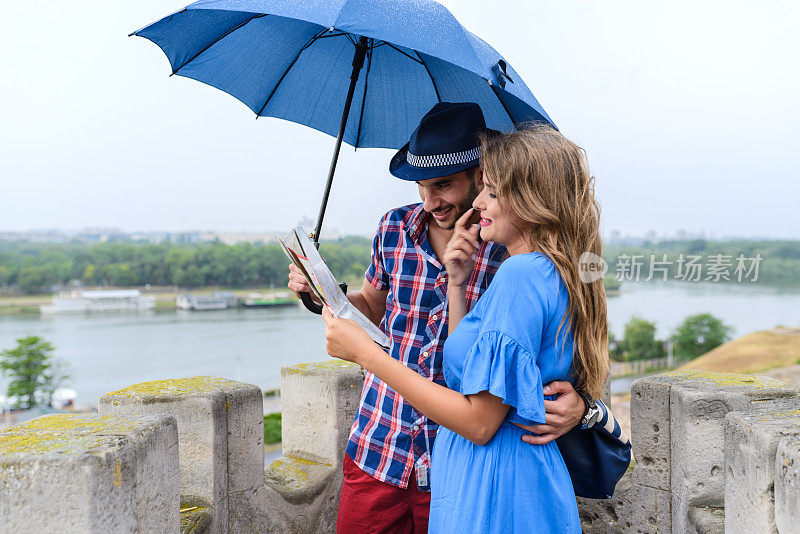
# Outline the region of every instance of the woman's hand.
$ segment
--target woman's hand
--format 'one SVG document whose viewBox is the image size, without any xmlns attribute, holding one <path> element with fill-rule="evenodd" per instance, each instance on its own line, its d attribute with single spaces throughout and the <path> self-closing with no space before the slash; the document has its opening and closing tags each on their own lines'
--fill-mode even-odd
<svg viewBox="0 0 800 534">
<path fill-rule="evenodd" d="M 478 237 L 481 225 L 469 223 L 475 212 L 474 208 L 470 208 L 459 218 L 454 227 L 453 235 L 448 243 L 443 260 L 445 268 L 448 274 L 448 287 L 456 286 L 461 288 L 467 284 L 475 264 L 475 257 L 479 244 Z"/>
<path fill-rule="evenodd" d="M 326 305 L 321 313 L 326 325 L 326 351 L 331 356 L 356 363 L 364 367 L 364 358 L 374 346 L 372 339 L 355 321 L 335 317 Z"/>
</svg>

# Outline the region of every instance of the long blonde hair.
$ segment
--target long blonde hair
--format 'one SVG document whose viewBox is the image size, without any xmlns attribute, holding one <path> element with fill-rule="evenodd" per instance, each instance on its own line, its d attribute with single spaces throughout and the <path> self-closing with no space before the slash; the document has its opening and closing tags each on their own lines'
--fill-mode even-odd
<svg viewBox="0 0 800 534">
<path fill-rule="evenodd" d="M 606 297 L 602 279 L 587 283 L 580 281 L 578 262 L 584 251 L 602 256 L 599 222 L 600 210 L 594 194 L 594 178 L 590 175 L 584 151 L 550 126 L 533 125 L 507 135 L 481 136 L 481 164 L 485 179 L 495 192 L 501 209 L 512 213 L 523 226 L 519 230 L 534 248 L 547 255 L 553 262 L 565 284 L 569 295 L 568 309 L 559 326 L 557 335 L 562 332 L 565 340 L 568 331 L 572 330 L 574 341 L 573 363 L 577 379 L 576 388 L 591 394 L 593 398 L 600 398 L 608 369 L 608 337 Z"/>
</svg>

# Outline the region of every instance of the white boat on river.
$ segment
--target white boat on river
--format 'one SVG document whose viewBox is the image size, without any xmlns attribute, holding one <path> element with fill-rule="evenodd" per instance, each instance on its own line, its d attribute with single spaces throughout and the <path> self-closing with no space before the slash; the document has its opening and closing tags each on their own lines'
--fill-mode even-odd
<svg viewBox="0 0 800 534">
<path fill-rule="evenodd" d="M 39 306 L 42 314 L 80 313 L 97 313 L 135 311 L 145 311 L 155 308 L 155 297 L 142 295 L 140 291 L 135 289 L 126 289 L 122 290 L 84 290 L 63 292 L 53 297 L 52 304 Z"/>
</svg>

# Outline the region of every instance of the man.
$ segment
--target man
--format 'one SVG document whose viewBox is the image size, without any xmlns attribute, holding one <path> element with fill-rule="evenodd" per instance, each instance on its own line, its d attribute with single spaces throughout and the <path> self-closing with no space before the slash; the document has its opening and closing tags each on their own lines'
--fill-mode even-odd
<svg viewBox="0 0 800 534">
<path fill-rule="evenodd" d="M 390 161 L 390 172 L 397 178 L 416 182 L 423 202 L 389 211 L 382 219 L 372 247 L 372 259 L 361 290 L 347 295 L 351 302 L 390 335 L 390 355 L 428 379 L 445 385 L 442 368 L 442 350 L 448 331 L 447 274 L 441 261 L 457 220 L 470 208 L 482 185 L 477 134 L 487 130 L 479 105 L 472 103 L 438 103 L 424 116 L 408 143 Z M 367 371 L 357 414 L 347 447 L 337 529 L 339 533 L 390 532 L 426 532 L 430 494 L 429 468 L 437 427 L 381 381 Z M 571 429 L 583 416 L 587 405 L 568 382 L 555 382 L 545 387 L 545 394 L 561 394 L 556 401 L 546 401 L 547 424 L 525 428 L 535 434 L 522 439 L 534 445 L 548 442 Z M 506 253 L 501 245 L 482 242 L 476 253 L 476 263 L 467 285 L 467 309 L 471 309 L 487 286 Z M 291 265 L 289 288 L 296 293 L 311 290 L 304 277 Z"/>
</svg>

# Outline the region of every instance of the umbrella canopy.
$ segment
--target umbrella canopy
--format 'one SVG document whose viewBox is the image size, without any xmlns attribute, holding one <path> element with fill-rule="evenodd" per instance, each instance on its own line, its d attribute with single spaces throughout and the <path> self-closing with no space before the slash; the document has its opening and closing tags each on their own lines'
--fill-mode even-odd
<svg viewBox="0 0 800 534">
<path fill-rule="evenodd" d="M 349 109 L 348 90 L 353 72 L 357 78 L 352 91 L 352 110 L 346 118 L 343 141 L 355 147 L 401 148 L 421 118 L 437 101 L 472 101 L 480 104 L 489 128 L 510 132 L 519 124 L 530 121 L 552 121 L 520 77 L 494 49 L 464 28 L 443 5 L 427 0 L 201 0 L 134 33 L 157 44 L 169 59 L 173 74 L 195 79 L 223 90 L 246 104 L 257 116 L 271 116 L 302 124 L 335 136 L 339 133 L 343 109 Z M 359 43 L 363 49 L 363 69 L 352 69 Z"/>
<path fill-rule="evenodd" d="M 342 141 L 356 147 L 399 148 L 405 144 L 420 119 L 438 102 L 474 102 L 481 106 L 488 128 L 508 132 L 525 122 L 552 122 L 520 77 L 494 49 L 460 25 L 448 10 L 433 0 L 201 0 L 132 34 L 151 40 L 166 53 L 174 74 L 201 81 L 227 92 L 247 105 L 258 116 L 271 116 L 299 123 L 337 137 L 313 237 L 318 241 Z M 307 294 L 302 296 L 307 308 L 317 313 L 321 312 Z"/>
</svg>

